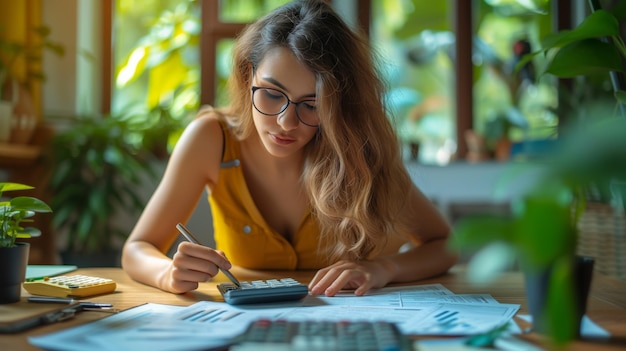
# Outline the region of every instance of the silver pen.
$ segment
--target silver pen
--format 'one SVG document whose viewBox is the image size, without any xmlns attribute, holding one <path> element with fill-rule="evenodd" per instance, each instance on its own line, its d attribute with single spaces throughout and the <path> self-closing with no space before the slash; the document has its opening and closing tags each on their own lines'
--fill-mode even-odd
<svg viewBox="0 0 626 351">
<path fill-rule="evenodd" d="M 202 245 L 199 241 L 183 224 L 179 223 L 175 226 L 181 234 L 190 242 L 195 244 Z M 220 267 L 218 267 L 221 272 L 228 277 L 228 279 L 238 287 L 240 287 L 240 284 L 238 280 L 227 270 Z"/>
<path fill-rule="evenodd" d="M 79 306 L 84 310 L 108 310 L 112 309 L 113 305 L 109 303 L 97 303 L 86 301 L 79 301 L 72 298 L 55 297 L 45 296 L 31 296 L 27 298 L 27 302 L 36 303 L 49 303 L 68 304 L 72 304 L 78 302 Z"/>
<path fill-rule="evenodd" d="M 28 303 L 29 302 L 36 303 L 50 303 L 67 304 L 71 304 L 77 301 L 72 298 L 55 297 L 45 296 L 31 296 L 27 298 Z"/>
</svg>

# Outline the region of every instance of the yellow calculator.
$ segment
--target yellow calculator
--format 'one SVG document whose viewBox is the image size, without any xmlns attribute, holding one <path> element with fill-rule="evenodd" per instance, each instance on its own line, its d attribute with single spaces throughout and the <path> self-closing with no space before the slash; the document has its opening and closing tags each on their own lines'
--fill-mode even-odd
<svg viewBox="0 0 626 351">
<path fill-rule="evenodd" d="M 61 275 L 63 276 L 47 277 L 42 279 L 28 280 L 23 283 L 23 288 L 33 295 L 39 295 L 57 297 L 84 297 L 109 293 L 114 292 L 116 288 L 116 282 L 110 279 L 81 275 Z"/>
</svg>

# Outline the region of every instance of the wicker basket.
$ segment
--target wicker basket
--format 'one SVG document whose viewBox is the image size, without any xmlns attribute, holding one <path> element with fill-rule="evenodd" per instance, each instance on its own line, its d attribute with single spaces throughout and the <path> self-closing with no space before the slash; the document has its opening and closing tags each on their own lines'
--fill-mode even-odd
<svg viewBox="0 0 626 351">
<path fill-rule="evenodd" d="M 578 225 L 579 232 L 578 245 L 578 253 L 581 255 L 592 256 L 595 260 L 595 271 L 625 280 L 626 280 L 626 219 L 623 211 L 619 211 L 607 204 L 599 203 L 587 203 L 585 211 L 579 220 Z"/>
</svg>

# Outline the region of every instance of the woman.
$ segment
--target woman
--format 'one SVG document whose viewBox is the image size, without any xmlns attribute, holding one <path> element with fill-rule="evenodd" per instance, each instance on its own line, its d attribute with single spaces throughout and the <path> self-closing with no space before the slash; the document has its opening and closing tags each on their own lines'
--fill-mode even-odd
<svg viewBox="0 0 626 351">
<path fill-rule="evenodd" d="M 175 293 L 188 292 L 217 274 L 219 268 L 230 269 L 232 264 L 254 269 L 319 269 L 309 286 L 311 293 L 332 296 L 342 289 L 354 289 L 357 296 L 392 282 L 413 281 L 445 273 L 456 261 L 456 257 L 445 250 L 450 227 L 429 201 L 413 184 L 402 162 L 399 145 L 383 105 L 384 87 L 375 70 L 367 40 L 351 30 L 325 2 L 310 0 L 289 3 L 247 27 L 235 44 L 233 70 L 229 85 L 233 104 L 221 109 L 204 108 L 186 129 L 172 154 L 163 178 L 125 244 L 122 261 L 124 268 L 133 279 Z M 171 260 L 165 254 L 178 235 L 175 225 L 188 219 L 205 187 L 209 191 L 217 249 L 181 242 Z"/>
</svg>

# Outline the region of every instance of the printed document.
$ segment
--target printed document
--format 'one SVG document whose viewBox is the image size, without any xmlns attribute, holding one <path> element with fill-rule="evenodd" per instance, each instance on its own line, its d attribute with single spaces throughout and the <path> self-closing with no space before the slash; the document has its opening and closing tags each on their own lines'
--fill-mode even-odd
<svg viewBox="0 0 626 351">
<path fill-rule="evenodd" d="M 376 289 L 364 296 L 355 296 L 351 293 L 340 294 L 334 297 L 309 296 L 301 301 L 281 303 L 233 306 L 222 302 L 201 301 L 186 307 L 146 304 L 91 323 L 51 334 L 28 338 L 31 343 L 42 348 L 69 351 L 90 349 L 109 350 L 131 350 L 144 349 L 152 351 L 189 350 L 201 350 L 228 346 L 231 339 L 242 333 L 253 320 L 261 319 L 355 321 L 372 320 L 395 322 L 403 333 L 418 335 L 467 335 L 485 332 L 509 322 L 519 309 L 519 305 L 500 303 L 487 294 L 456 295 L 439 284 L 433 284 Z"/>
</svg>

